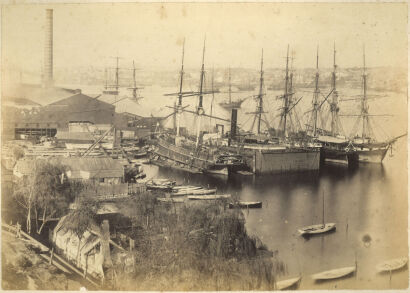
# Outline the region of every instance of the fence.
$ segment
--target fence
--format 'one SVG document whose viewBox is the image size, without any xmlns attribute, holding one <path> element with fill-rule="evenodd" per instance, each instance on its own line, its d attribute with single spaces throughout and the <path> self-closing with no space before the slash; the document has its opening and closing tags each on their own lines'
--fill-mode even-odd
<svg viewBox="0 0 410 293">
<path fill-rule="evenodd" d="M 95 196 L 99 199 L 103 199 L 107 198 L 107 199 L 127 197 L 134 194 L 138 194 L 142 193 L 146 191 L 146 185 L 139 183 L 122 183 L 118 184 L 112 184 L 108 185 L 106 184 L 102 184 L 91 186 L 86 187 L 82 192 L 83 195 L 88 195 Z"/>
</svg>

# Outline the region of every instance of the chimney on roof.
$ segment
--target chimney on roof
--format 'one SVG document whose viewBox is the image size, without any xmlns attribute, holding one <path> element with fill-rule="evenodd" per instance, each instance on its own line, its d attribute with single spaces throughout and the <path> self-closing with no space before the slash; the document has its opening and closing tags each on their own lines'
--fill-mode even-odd
<svg viewBox="0 0 410 293">
<path fill-rule="evenodd" d="M 44 56 L 44 60 L 43 83 L 43 87 L 49 87 L 53 86 L 53 9 L 46 9 L 45 30 Z"/>
<path fill-rule="evenodd" d="M 110 250 L 110 245 L 109 241 L 110 241 L 109 221 L 104 219 L 101 225 L 100 246 L 100 252 L 103 258 L 103 267 L 108 267 L 112 266 L 112 262 Z"/>
</svg>

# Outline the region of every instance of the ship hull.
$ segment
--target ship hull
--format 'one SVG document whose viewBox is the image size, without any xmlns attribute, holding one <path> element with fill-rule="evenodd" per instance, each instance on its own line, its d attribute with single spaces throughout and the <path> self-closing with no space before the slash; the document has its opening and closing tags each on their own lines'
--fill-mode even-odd
<svg viewBox="0 0 410 293">
<path fill-rule="evenodd" d="M 243 156 L 249 171 L 251 171 L 255 174 L 259 175 L 270 174 L 276 174 L 307 171 L 315 171 L 320 169 L 320 148 L 304 149 L 277 149 L 275 150 L 263 149 L 263 144 L 261 149 L 239 149 L 239 154 Z"/>
<path fill-rule="evenodd" d="M 252 168 L 255 174 L 271 174 L 280 173 L 295 172 L 306 171 L 319 170 L 320 164 L 320 152 L 315 150 L 307 150 L 305 151 L 290 151 L 282 152 L 264 151 L 260 151 L 255 152 L 254 161 Z"/>
<path fill-rule="evenodd" d="M 383 149 L 371 150 L 358 150 L 357 153 L 358 157 L 358 161 L 361 163 L 382 163 L 382 162 L 385 157 L 388 150 L 388 148 L 381 148 Z"/>
<path fill-rule="evenodd" d="M 213 149 L 208 152 L 200 151 L 199 152 L 192 149 L 187 149 L 168 142 L 162 139 L 158 139 L 153 154 L 158 159 L 152 160 L 153 164 L 157 163 L 161 164 L 165 167 L 167 167 L 184 170 L 191 170 L 196 173 L 227 174 L 231 171 L 237 169 L 241 170 L 245 167 L 242 159 L 236 160 L 235 155 L 218 155 L 218 149 Z"/>
</svg>

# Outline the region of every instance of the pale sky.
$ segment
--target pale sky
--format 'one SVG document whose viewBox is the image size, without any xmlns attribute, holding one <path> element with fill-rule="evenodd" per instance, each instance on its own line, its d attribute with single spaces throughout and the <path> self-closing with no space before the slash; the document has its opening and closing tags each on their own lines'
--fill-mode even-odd
<svg viewBox="0 0 410 293">
<path fill-rule="evenodd" d="M 366 46 L 367 66 L 407 66 L 407 4 L 403 3 L 315 3 L 172 3 L 168 4 L 154 3 L 119 3 L 113 4 L 90 4 L 20 5 L 2 6 L 2 60 L 4 68 L 16 68 L 28 71 L 37 71 L 42 67 L 45 9 L 54 8 L 54 67 L 99 66 L 103 67 L 114 64 L 109 57 L 118 55 L 128 60 L 135 60 L 141 69 L 150 68 L 172 70 L 178 70 L 180 66 L 182 39 L 186 38 L 185 63 L 188 68 L 200 68 L 203 41 L 206 34 L 206 65 L 218 67 L 244 67 L 258 69 L 260 62 L 261 49 L 264 49 L 265 67 L 283 67 L 288 43 L 295 52 L 294 67 L 314 67 L 316 50 L 319 45 L 320 67 L 330 67 L 332 63 L 333 43 L 336 43 L 338 65 L 342 67 L 362 66 L 362 47 Z"/>
</svg>

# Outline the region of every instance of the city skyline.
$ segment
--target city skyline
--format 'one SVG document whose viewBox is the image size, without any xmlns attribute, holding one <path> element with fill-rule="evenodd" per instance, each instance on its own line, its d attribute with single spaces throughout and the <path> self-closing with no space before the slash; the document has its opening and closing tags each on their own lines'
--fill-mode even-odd
<svg viewBox="0 0 410 293">
<path fill-rule="evenodd" d="M 111 56 L 120 56 L 124 58 L 124 68 L 127 60 L 135 60 L 141 70 L 178 70 L 181 59 L 182 42 L 185 37 L 185 67 L 191 69 L 200 67 L 203 42 L 206 37 L 205 65 L 209 68 L 238 67 L 257 70 L 263 47 L 265 68 L 283 68 L 288 43 L 295 53 L 294 68 L 314 68 L 316 64 L 316 50 L 319 45 L 319 68 L 332 68 L 334 42 L 337 50 L 336 63 L 343 68 L 359 67 L 363 65 L 363 45 L 366 46 L 367 67 L 407 67 L 406 17 L 397 16 L 406 12 L 401 3 L 391 3 L 380 6 L 376 3 L 333 4 L 321 3 L 240 3 L 175 3 L 171 4 L 151 3 L 137 3 L 80 5 L 82 4 L 13 5 L 3 7 L 3 69 L 8 70 L 39 71 L 43 65 L 44 14 L 47 7 L 54 10 L 54 68 L 77 67 L 113 67 L 114 61 Z"/>
</svg>

